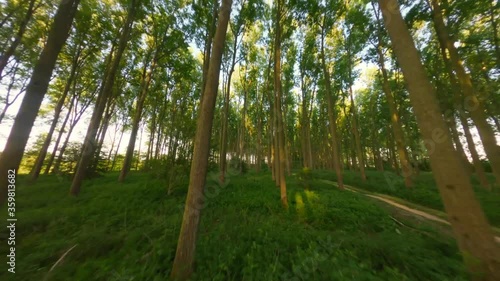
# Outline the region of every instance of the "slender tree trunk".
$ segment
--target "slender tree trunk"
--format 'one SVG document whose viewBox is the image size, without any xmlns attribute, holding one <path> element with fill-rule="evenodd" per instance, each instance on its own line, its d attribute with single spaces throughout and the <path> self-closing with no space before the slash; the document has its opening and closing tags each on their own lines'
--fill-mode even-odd
<svg viewBox="0 0 500 281">
<path fill-rule="evenodd" d="M 286 190 L 285 167 L 286 163 L 285 148 L 286 145 L 284 133 L 284 126 L 282 110 L 282 95 L 281 72 L 281 35 L 282 29 L 281 25 L 282 9 L 282 4 L 281 0 L 276 0 L 277 7 L 276 10 L 275 30 L 274 53 L 274 89 L 275 95 L 276 121 L 277 126 L 276 129 L 276 135 L 279 158 L 279 172 L 276 178 L 279 178 L 281 202 L 286 210 L 288 207 L 288 202 Z"/>
<path fill-rule="evenodd" d="M 144 126 L 141 127 L 139 124 L 140 128 L 141 128 L 140 132 L 139 141 L 139 146 L 138 151 L 136 164 L 135 166 L 135 170 L 138 171 L 139 169 L 139 165 L 141 161 L 141 155 L 142 141 Z"/>
<path fill-rule="evenodd" d="M 303 163 L 303 167 L 308 168 L 310 168 L 308 159 L 306 155 L 307 155 L 306 142 L 306 131 L 305 122 L 307 122 L 305 114 L 307 114 L 304 112 L 308 109 L 307 108 L 305 104 L 304 96 L 303 94 L 302 106 L 301 119 L 300 117 L 301 122 L 300 126 L 301 132 L 300 130 L 301 136 L 300 134 L 301 143 L 302 157 Z"/>
<path fill-rule="evenodd" d="M 245 88 L 244 93 L 244 99 L 242 117 L 242 121 L 240 129 L 239 149 L 240 159 L 240 172 L 243 172 L 243 162 L 242 164 L 243 159 L 242 155 L 244 155 L 245 136 L 246 122 L 246 118 L 247 98 L 247 91 Z"/>
<path fill-rule="evenodd" d="M 116 164 L 117 157 L 119 149 L 121 145 L 122 139 L 125 129 L 125 127 L 123 127 L 121 131 L 118 143 L 114 154 L 112 162 L 111 171 L 113 171 Z"/>
<path fill-rule="evenodd" d="M 281 108 L 282 110 L 282 125 L 284 138 L 284 142 L 285 160 L 284 158 L 285 164 L 286 174 L 290 176 L 290 148 L 291 144 L 289 142 L 289 138 L 287 134 L 287 124 L 285 123 L 287 114 L 287 107 L 285 104 L 283 107 L 283 100 L 282 95 L 283 97 L 283 93 L 282 89 L 280 93 L 282 104 Z M 281 82 L 281 77 L 280 80 Z"/>
<path fill-rule="evenodd" d="M 140 122 L 142 117 L 142 113 L 144 105 L 153 73 L 155 71 L 157 58 L 158 58 L 159 46 L 157 46 L 153 60 L 152 64 L 148 73 L 146 75 L 147 63 L 145 65 L 144 70 L 143 81 L 141 89 L 142 89 L 138 99 L 135 112 L 132 123 L 132 127 L 131 136 L 128 144 L 123 166 L 120 173 L 118 181 L 123 182 L 129 171 L 132 163 L 133 156 L 137 135 L 139 128 Z"/>
<path fill-rule="evenodd" d="M 269 59 L 267 68 L 266 81 L 266 89 L 270 110 L 271 111 L 269 116 L 268 123 L 269 147 L 269 160 L 268 164 L 272 174 L 272 179 L 276 184 L 276 186 L 279 186 L 279 179 L 277 171 L 276 173 L 277 161 L 277 157 L 276 144 L 274 135 L 275 129 L 275 109 L 273 96 L 272 96 L 270 76 L 271 72 L 271 68 L 273 60 L 273 54 L 272 50 L 274 49 L 272 41 L 271 42 L 269 50 Z"/>
<path fill-rule="evenodd" d="M 273 133 L 274 135 L 274 106 L 272 102 L 270 102 L 271 112 L 268 122 L 268 128 L 269 144 L 268 142 L 269 150 L 269 160 L 268 164 L 272 174 L 272 180 L 276 183 L 275 158 L 275 153 L 274 146 L 275 148 L 274 138 Z"/>
<path fill-rule="evenodd" d="M 69 104 L 68 112 L 65 117 L 61 126 L 53 149 L 46 166 L 44 172 L 45 175 L 49 174 L 51 168 L 54 160 L 57 153 L 62 136 L 64 134 L 67 123 L 69 121 L 71 114 L 71 112 L 75 104 L 76 101 L 77 103 L 76 96 L 77 96 L 73 90 L 72 96 L 73 95 L 71 100 Z"/>
<path fill-rule="evenodd" d="M 67 96 L 70 91 L 71 86 L 75 77 L 78 66 L 79 58 L 81 53 L 81 49 L 79 49 L 74 57 L 71 68 L 70 75 L 67 81 L 62 95 L 59 99 L 56 105 L 54 112 L 54 117 L 52 123 L 45 140 L 30 173 L 30 181 L 36 181 L 42 169 L 47 153 L 49 147 L 52 140 L 52 137 L 56 127 L 59 120 L 60 115 Z M 71 111 L 70 107 L 68 114 L 69 115 Z"/>
<path fill-rule="evenodd" d="M 58 174 L 60 170 L 60 166 L 62 162 L 65 151 L 69 143 L 69 140 L 75 127 L 77 123 L 78 122 L 75 122 L 71 123 L 65 139 L 59 151 L 59 153 L 57 159 L 56 159 L 54 164 L 53 171 L 54 174 Z M 44 173 L 47 174 L 50 172 L 51 164 L 53 163 L 49 162 L 46 168 Z M 54 155 L 55 157 L 55 152 Z"/>
<path fill-rule="evenodd" d="M 500 146 L 497 145 L 494 132 L 487 120 L 486 112 L 483 101 L 477 95 L 474 88 L 469 74 L 466 73 L 465 69 L 460 60 L 458 52 L 455 47 L 453 41 L 449 36 L 446 26 L 444 22 L 441 9 L 438 0 L 431 0 L 433 20 L 437 35 L 441 46 L 446 48 L 448 51 L 451 63 L 453 68 L 457 74 L 458 81 L 465 97 L 464 104 L 465 109 L 469 111 L 470 116 L 477 128 L 485 151 L 496 179 L 496 183 L 500 186 Z"/>
<path fill-rule="evenodd" d="M 311 122 L 310 122 L 313 109 L 313 101 L 315 93 L 313 92 L 310 98 L 309 103 L 310 107 L 306 115 L 305 115 L 307 119 L 305 122 L 305 127 L 306 127 L 305 131 L 305 135 L 306 143 L 305 142 L 306 148 L 306 157 L 308 160 L 308 164 L 311 169 L 313 168 L 313 157 L 311 139 Z"/>
<path fill-rule="evenodd" d="M 16 82 L 15 77 L 19 68 L 19 62 L 17 61 L 13 67 L 14 69 L 12 75 L 11 73 L 11 77 L 5 96 L 5 106 L 0 114 L 0 123 L 2 122 L 5 117 L 7 111 L 10 107 L 17 99 L 22 93 L 23 92 L 25 88 L 24 86 L 18 91 L 13 100 L 10 100 L 10 95 L 14 87 L 15 83 Z"/>
<path fill-rule="evenodd" d="M 497 117 L 495 116 L 491 116 L 491 117 L 493 120 L 496 126 L 497 130 L 497 132 L 500 132 L 500 123 Z"/>
<path fill-rule="evenodd" d="M 490 22 L 492 27 L 493 39 L 496 57 L 497 67 L 500 67 L 500 46 L 497 23 L 495 19 L 495 11 L 498 11 L 498 9 L 495 5 L 499 6 L 497 1 L 496 4 L 493 0 L 490 5 L 489 10 Z"/>
<path fill-rule="evenodd" d="M 273 142 L 274 158 L 273 165 L 274 163 L 275 183 L 277 188 L 280 188 L 280 182 L 281 178 L 280 173 L 280 167 L 281 161 L 280 163 L 279 144 L 279 134 L 278 130 L 279 130 L 277 111 L 278 110 L 277 106 L 276 95 L 274 91 L 273 112 Z"/>
<path fill-rule="evenodd" d="M 7 65 L 10 58 L 14 54 L 22 39 L 26 30 L 27 26 L 31 19 L 35 10 L 35 4 L 37 0 L 30 0 L 28 9 L 23 19 L 20 24 L 17 34 L 15 35 L 14 40 L 1 57 L 0 55 L 0 82 L 1 80 L 3 71 Z"/>
<path fill-rule="evenodd" d="M 179 238 L 175 257 L 171 274 L 172 279 L 178 281 L 184 281 L 189 279 L 193 271 L 194 256 L 196 247 L 196 241 L 201 210 L 203 206 L 204 198 L 203 192 L 206 180 L 211 133 L 213 122 L 215 104 L 218 90 L 220 68 L 226 35 L 232 4 L 232 0 L 222 0 L 222 3 L 218 19 L 218 25 L 215 34 L 207 77 L 207 81 L 200 108 L 200 115 L 198 118 L 194 147 L 193 157 L 190 174 L 190 180 Z"/>
<path fill-rule="evenodd" d="M 364 159 L 364 155 L 362 151 L 362 149 L 358 126 L 357 110 L 355 105 L 353 96 L 352 85 L 349 88 L 350 97 L 352 109 L 352 122 L 353 130 L 355 141 L 355 145 L 357 157 L 359 160 L 359 167 L 361 175 L 362 181 L 365 182 L 366 180 L 365 166 Z"/>
<path fill-rule="evenodd" d="M 4 150 L 0 157 L 0 206 L 6 199 L 9 185 L 8 178 L 9 174 L 17 173 L 30 133 L 44 97 L 47 91 L 51 76 L 59 54 L 68 37 L 73 21 L 74 16 L 78 8 L 79 0 L 62 0 L 59 5 L 49 32 L 47 43 L 43 49 L 33 71 L 32 76 L 25 95 L 13 125 Z"/>
<path fill-rule="evenodd" d="M 120 124 L 116 124 L 115 127 L 113 136 L 110 151 L 109 149 L 108 155 L 106 159 L 106 163 L 107 163 L 106 167 L 106 171 L 109 172 L 110 170 L 109 163 L 111 163 L 112 155 L 115 148 L 117 133 L 118 135 L 118 125 Z"/>
<path fill-rule="evenodd" d="M 117 53 L 111 64 L 109 72 L 104 82 L 103 91 L 99 94 L 85 138 L 80 159 L 70 189 L 70 193 L 75 196 L 79 194 L 81 186 L 89 165 L 93 158 L 96 146 L 95 141 L 98 129 L 101 122 L 102 116 L 109 98 L 112 94 L 116 76 L 122 56 L 126 48 L 132 30 L 132 26 L 139 1 L 136 0 L 132 0 L 129 4 L 128 14 L 119 40 Z"/>
<path fill-rule="evenodd" d="M 261 93 L 261 98 L 259 106 L 258 104 L 259 115 L 258 113 L 257 133 L 257 137 L 256 158 L 255 157 L 256 164 L 256 171 L 258 174 L 261 170 L 262 156 L 262 144 L 263 124 L 262 116 L 263 114 L 262 109 L 264 105 L 264 93 Z"/>
<path fill-rule="evenodd" d="M 492 230 L 475 196 L 470 182 L 460 161 L 460 157 L 454 148 L 449 131 L 442 116 L 435 90 L 429 81 L 427 74 L 422 64 L 417 50 L 404 20 L 401 15 L 397 0 L 379 0 L 380 6 L 396 57 L 403 73 L 420 130 L 426 142 L 432 168 L 438 188 L 460 249 L 463 253 L 466 266 L 475 280 L 493 281 L 500 280 L 500 248 L 495 242 Z"/>
<path fill-rule="evenodd" d="M 461 122 L 473 162 L 474 170 L 481 185 L 485 188 L 490 188 L 490 185 L 485 173 L 484 169 L 477 152 L 476 147 L 471 134 L 467 120 L 467 115 L 464 111 L 461 106 L 463 99 L 460 86 L 456 76 L 453 70 L 451 62 L 447 54 L 446 44 L 443 41 L 440 45 L 440 51 L 446 70 L 447 70 L 453 94 L 454 108 L 458 113 L 460 122 Z M 456 122 L 453 115 L 450 118 L 452 123 L 449 127 L 451 128 L 453 138 L 461 157 L 465 159 L 464 165 L 469 176 L 470 176 L 471 169 L 470 164 L 461 145 L 458 135 Z"/>
<path fill-rule="evenodd" d="M 382 48 L 380 31 L 378 37 L 379 42 L 377 50 L 379 60 L 378 60 L 380 69 L 382 76 L 382 87 L 386 97 L 389 107 L 391 118 L 392 132 L 395 140 L 399 158 L 401 165 L 403 175 L 405 179 L 405 187 L 413 187 L 412 175 L 412 171 L 410 162 L 407 156 L 407 152 L 404 135 L 396 105 L 394 97 L 389 85 L 388 76 L 384 61 L 385 61 L 384 54 Z"/>
<path fill-rule="evenodd" d="M 97 135 L 97 148 L 95 149 L 95 153 L 91 167 L 95 171 L 97 171 L 98 165 L 101 160 L 101 157 L 100 157 L 105 137 L 106 133 L 107 133 L 111 118 L 115 108 L 116 104 L 113 100 L 109 100 L 109 101 L 104 118 L 104 119 L 100 127 L 100 129 Z"/>
<path fill-rule="evenodd" d="M 232 76 L 236 63 L 236 57 L 238 40 L 238 34 L 234 34 L 234 39 L 232 51 L 233 51 L 232 56 L 231 66 L 227 78 L 227 82 L 225 90 L 226 90 L 224 98 L 224 111 L 223 128 L 222 126 L 223 132 L 223 136 L 221 146 L 221 155 L 220 176 L 220 181 L 223 182 L 225 181 L 225 175 L 227 167 L 226 161 L 227 157 L 227 147 L 228 143 L 227 137 L 228 125 L 230 102 L 230 93 Z"/>
<path fill-rule="evenodd" d="M 468 159 L 463 146 L 460 140 L 459 135 L 457 128 L 457 124 L 455 118 L 455 116 L 452 116 L 446 120 L 451 132 L 452 139 L 455 145 L 455 148 L 460 155 L 461 158 L 465 168 L 470 176 L 472 172 L 472 168 L 471 164 Z"/>
<path fill-rule="evenodd" d="M 227 137 L 229 113 L 229 105 L 230 107 L 229 99 L 229 95 L 230 93 L 228 89 L 228 86 L 226 86 L 226 90 L 224 94 L 224 112 L 222 124 L 222 139 L 221 144 L 220 167 L 220 181 L 223 182 L 225 181 L 225 175 L 227 167 L 227 141 L 228 143 Z M 230 77 L 229 75 L 228 80 L 228 84 L 226 85 L 229 85 Z"/>
<path fill-rule="evenodd" d="M 462 111 L 459 114 L 460 121 L 462 125 L 464 132 L 471 157 L 473 161 L 474 170 L 482 187 L 489 189 L 491 188 L 490 184 L 488 180 L 483 166 L 481 162 L 471 133 L 469 127 L 467 119 L 466 113 Z"/>
<path fill-rule="evenodd" d="M 385 59 L 382 44 L 381 28 L 379 14 L 374 7 L 375 14 L 377 19 L 377 23 L 379 30 L 377 33 L 378 42 L 377 49 L 379 69 L 382 75 L 382 87 L 388 103 L 391 116 L 391 120 L 392 130 L 402 168 L 403 175 L 405 179 L 405 186 L 409 187 L 413 186 L 411 165 L 409 160 L 404 135 L 399 116 L 394 95 L 390 87 L 387 71 L 385 67 Z M 397 167 L 396 163 L 395 167 Z"/>
<path fill-rule="evenodd" d="M 215 32 L 217 17 L 218 0 L 214 0 L 213 3 L 213 8 L 212 17 L 210 22 L 210 26 L 207 31 L 207 35 L 205 39 L 205 46 L 203 62 L 202 85 L 201 94 L 202 92 L 201 100 L 203 99 L 203 95 L 206 84 L 209 67 L 211 53 L 212 41 Z M 201 106 L 201 101 L 200 104 Z"/>
<path fill-rule="evenodd" d="M 331 135 L 331 144 L 333 151 L 333 161 L 334 167 L 337 177 L 337 181 L 339 189 L 344 189 L 343 181 L 343 177 L 341 169 L 340 158 L 340 154 L 336 121 L 335 104 L 332 95 L 331 87 L 330 76 L 326 62 L 324 46 L 324 42 L 325 32 L 324 27 L 322 27 L 321 42 L 321 58 L 324 78 L 327 100 L 329 123 L 329 127 Z"/>
<path fill-rule="evenodd" d="M 354 130 L 352 127 L 353 121 L 351 115 L 350 125 L 351 123 L 350 134 L 351 132 L 349 139 L 348 138 L 348 142 L 350 145 L 350 150 L 352 163 L 353 171 L 359 171 L 360 169 L 358 163 L 357 155 L 356 150 L 356 142 L 351 139 L 354 138 Z"/>
<path fill-rule="evenodd" d="M 75 108 L 74 115 L 70 123 L 70 127 L 63 145 L 59 151 L 58 157 L 54 166 L 53 172 L 58 174 L 62 158 L 69 141 L 69 139 L 72 133 L 74 128 L 77 124 L 85 111 L 88 107 L 90 105 L 91 99 L 90 99 L 85 103 L 81 107 L 78 112 L 76 109 L 79 101 L 78 100 L 81 94 L 77 94 L 75 89 L 76 85 L 76 80 L 73 84 L 73 96 L 70 108 L 73 107 Z M 60 141 L 67 123 L 69 115 L 67 115 L 66 118 L 61 127 L 59 135 L 57 140 L 52 154 L 45 169 L 44 174 L 48 174 L 55 158 L 56 152 Z M 98 87 L 91 96 L 93 97 L 97 91 Z"/>
</svg>

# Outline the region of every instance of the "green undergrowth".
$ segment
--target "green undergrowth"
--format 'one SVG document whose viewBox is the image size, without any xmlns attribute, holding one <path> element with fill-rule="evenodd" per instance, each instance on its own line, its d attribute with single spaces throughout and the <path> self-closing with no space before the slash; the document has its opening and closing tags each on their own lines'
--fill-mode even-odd
<svg viewBox="0 0 500 281">
<path fill-rule="evenodd" d="M 349 185 L 369 191 L 392 196 L 403 199 L 409 202 L 436 210 L 444 211 L 444 207 L 432 173 L 422 172 L 414 178 L 414 187 L 409 189 L 405 187 L 403 178 L 391 172 L 366 171 L 367 177 L 367 182 L 362 182 L 359 172 L 346 170 L 343 174 L 345 183 Z M 476 179 L 473 176 L 472 181 L 476 197 L 479 201 L 488 219 L 493 226 L 500 227 L 500 189 L 495 189 L 491 191 L 486 190 L 480 186 Z M 316 179 L 324 179 L 332 181 L 337 181 L 336 173 L 330 171 L 314 171 Z M 489 173 L 490 182 L 493 182 L 493 176 Z"/>
<path fill-rule="evenodd" d="M 453 240 L 429 228 L 417 231 L 397 225 L 390 217 L 386 210 L 379 207 L 363 196 L 349 191 L 341 191 L 327 184 L 313 182 L 310 190 L 304 190 L 296 176 L 288 177 L 289 210 L 285 211 L 280 204 L 280 193 L 270 178 L 270 174 L 260 175 L 250 173 L 242 176 L 229 176 L 227 185 L 218 188 L 212 180 L 202 217 L 198 235 L 195 270 L 192 280 L 399 280 L 466 280 L 460 256 Z M 0 271 L 0 280 L 168 280 L 177 242 L 187 185 L 167 196 L 166 182 L 155 179 L 147 174 L 132 173 L 124 184 L 117 184 L 117 174 L 111 174 L 85 182 L 80 196 L 76 198 L 68 196 L 69 180 L 55 177 L 41 177 L 38 183 L 30 186 L 20 183 L 17 190 L 16 267 L 15 279 L 5 270 Z M 73 245 L 75 246 L 50 273 L 51 268 Z M 5 222 L 7 212 L 3 207 L 0 219 Z M 2 263 L 5 267 L 5 256 L 2 252 Z M 1 236 L 7 234 L 2 228 Z"/>
</svg>

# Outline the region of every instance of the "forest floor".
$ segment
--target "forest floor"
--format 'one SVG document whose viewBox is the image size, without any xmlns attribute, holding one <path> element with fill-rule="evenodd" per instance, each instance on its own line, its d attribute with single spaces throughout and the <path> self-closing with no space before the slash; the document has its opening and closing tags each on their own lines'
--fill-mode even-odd
<svg viewBox="0 0 500 281">
<path fill-rule="evenodd" d="M 450 226 L 449 220 L 444 219 L 448 216 L 443 212 L 416 205 L 401 199 L 386 195 L 374 193 L 370 192 L 347 185 L 343 185 L 346 190 L 362 194 L 366 196 L 383 202 L 403 212 L 398 213 L 408 213 L 419 217 L 429 221 L 436 222 Z M 336 182 L 329 181 L 324 179 L 323 182 L 334 185 L 334 186 L 338 186 Z M 497 227 L 493 229 L 495 235 L 500 235 L 500 231 Z M 442 232 L 452 235 L 451 231 L 452 230 L 448 229 Z M 500 236 L 495 236 L 495 240 L 500 244 Z M 404 224 L 394 219 L 397 222 L 404 226 Z M 405 216 L 405 214 L 398 214 L 401 216 Z"/>
<path fill-rule="evenodd" d="M 344 183 L 350 186 L 352 190 L 384 198 L 406 206 L 432 215 L 446 221 L 447 217 L 444 211 L 444 207 L 431 172 L 422 172 L 414 178 L 414 184 L 413 188 L 406 188 L 402 178 L 389 171 L 382 172 L 371 170 L 366 171 L 367 177 L 367 181 L 363 182 L 358 172 L 345 170 L 344 173 Z M 500 236 L 500 189 L 498 188 L 492 191 L 486 190 L 480 186 L 476 178 L 473 176 L 471 181 L 475 192 L 476 197 L 479 201 L 489 221 Z M 336 182 L 337 178 L 334 172 L 328 171 L 316 171 L 314 177 L 318 179 Z M 492 174 L 487 174 L 490 182 L 494 182 L 494 178 Z"/>
<path fill-rule="evenodd" d="M 206 202 L 203 206 L 196 251 L 196 268 L 192 280 L 243 280 L 247 281 L 288 280 L 467 280 L 460 255 L 455 243 L 444 224 L 416 218 L 359 193 L 338 189 L 322 180 L 334 180 L 333 172 L 317 172 L 309 190 L 304 189 L 296 172 L 287 177 L 289 208 L 286 212 L 280 204 L 280 193 L 273 182 L 269 173 L 237 175 L 228 177 L 225 185 L 218 185 L 216 172 L 209 174 Z M 111 173 L 85 182 L 80 195 L 76 198 L 68 196 L 70 180 L 54 176 L 42 176 L 36 184 L 27 185 L 25 176 L 19 176 L 16 197 L 16 272 L 14 277 L 6 271 L 6 257 L 3 253 L 0 262 L 5 268 L 0 271 L 0 280 L 111 280 L 167 280 L 175 253 L 186 193 L 187 182 L 182 183 L 168 196 L 166 181 L 147 173 L 132 172 L 124 184 L 117 184 L 118 173 Z M 436 203 L 432 188 L 410 194 L 402 194 L 401 198 Z M 500 213 L 494 199 L 481 195 L 480 200 L 488 216 L 498 220 L 492 212 Z M 347 181 L 357 182 L 357 175 L 346 172 L 346 183 L 369 191 L 370 185 L 360 186 Z M 375 185 L 387 175 L 369 172 L 370 184 Z M 0 243 L 6 243 L 7 232 L 3 226 L 0 231 Z M 0 208 L 0 221 L 7 221 L 6 208 Z M 421 180 L 426 183 L 428 174 Z"/>
</svg>

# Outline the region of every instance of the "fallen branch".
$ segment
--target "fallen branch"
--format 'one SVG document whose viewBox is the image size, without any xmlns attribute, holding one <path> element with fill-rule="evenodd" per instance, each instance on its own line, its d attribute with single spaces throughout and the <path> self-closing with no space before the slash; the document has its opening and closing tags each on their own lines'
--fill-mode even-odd
<svg viewBox="0 0 500 281">
<path fill-rule="evenodd" d="M 410 229 L 427 236 L 433 238 L 435 238 L 432 235 L 426 232 L 421 230 L 407 225 L 402 222 L 397 220 L 397 219 L 392 216 L 389 217 L 398 224 L 405 227 Z"/>
<path fill-rule="evenodd" d="M 75 245 L 66 251 L 56 262 L 50 269 L 48 273 L 50 273 L 64 258 L 71 250 L 75 248 L 78 244 L 75 244 Z M 47 277 L 43 280 L 46 280 L 48 276 L 47 274 Z"/>
</svg>

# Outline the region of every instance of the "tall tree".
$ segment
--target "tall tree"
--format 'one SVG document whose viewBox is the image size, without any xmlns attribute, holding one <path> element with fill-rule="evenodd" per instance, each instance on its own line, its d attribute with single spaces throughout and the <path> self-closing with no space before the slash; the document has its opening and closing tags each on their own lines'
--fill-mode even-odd
<svg viewBox="0 0 500 281">
<path fill-rule="evenodd" d="M 494 239 L 493 233 L 475 196 L 470 182 L 464 167 L 461 163 L 459 155 L 454 148 L 449 131 L 441 114 L 435 90 L 429 81 L 427 74 L 420 60 L 419 54 L 405 22 L 402 17 L 397 0 L 378 0 L 383 16 L 385 25 L 388 31 L 395 54 L 403 72 L 419 127 L 425 140 L 433 144 L 432 149 L 428 148 L 431 165 L 442 199 L 460 249 L 467 267 L 474 279 L 491 281 L 500 279 L 500 250 Z"/>
<path fill-rule="evenodd" d="M 487 120 L 486 110 L 484 104 L 477 93 L 470 76 L 465 70 L 453 41 L 450 37 L 447 30 L 447 26 L 445 25 L 439 0 L 431 0 L 433 21 L 439 41 L 442 47 L 447 49 L 452 66 L 457 75 L 458 81 L 464 95 L 464 108 L 469 111 L 470 116 L 477 128 L 485 151 L 495 176 L 497 185 L 500 186 L 500 147 L 496 142 L 496 138 L 493 129 Z"/>
<path fill-rule="evenodd" d="M 97 144 L 96 139 L 97 135 L 105 109 L 113 92 L 113 88 L 118 71 L 121 59 L 129 41 L 133 23 L 136 17 L 137 10 L 140 8 L 141 0 L 129 0 L 128 7 L 127 17 L 124 23 L 120 36 L 117 50 L 114 55 L 113 60 L 104 80 L 101 93 L 99 93 L 91 120 L 88 127 L 85 139 L 83 144 L 81 156 L 70 188 L 70 193 L 75 196 L 79 194 L 82 182 L 87 173 L 87 169 L 93 158 Z"/>
<path fill-rule="evenodd" d="M 376 20 L 376 32 L 375 32 L 377 40 L 375 46 L 378 57 L 378 63 L 381 74 L 383 92 L 384 92 L 389 106 L 392 131 L 396 144 L 398 155 L 401 165 L 403 175 L 405 179 L 405 183 L 406 187 L 410 187 L 413 185 L 412 178 L 412 171 L 410 162 L 408 156 L 404 134 L 402 127 L 394 96 L 390 86 L 387 70 L 385 66 L 385 53 L 382 32 L 383 32 L 381 24 L 380 14 L 372 2 L 373 7 Z"/>
<path fill-rule="evenodd" d="M 321 28 L 320 51 L 320 55 L 321 63 L 323 71 L 323 78 L 325 91 L 325 95 L 327 100 L 328 120 L 331 137 L 331 144 L 333 155 L 333 166 L 335 170 L 337 177 L 337 182 L 340 189 L 344 189 L 343 181 L 343 177 L 340 156 L 339 139 L 337 125 L 337 116 L 335 106 L 336 100 L 334 100 L 331 84 L 330 77 L 330 71 L 326 60 L 325 47 L 325 39 L 327 32 L 327 23 L 330 19 L 326 19 L 327 15 L 323 15 L 323 18 Z"/>
<path fill-rule="evenodd" d="M 284 9 L 282 0 L 275 0 L 276 18 L 275 17 L 274 61 L 274 91 L 275 97 L 274 104 L 276 120 L 276 125 L 277 151 L 279 160 L 276 178 L 279 178 L 279 182 L 281 197 L 281 201 L 284 207 L 288 209 L 288 202 L 286 190 L 285 167 L 286 163 L 285 144 L 286 146 L 282 108 L 281 60 L 281 54 L 282 34 L 283 28 L 281 23 Z"/>
<path fill-rule="evenodd" d="M 218 89 L 220 69 L 227 29 L 231 11 L 232 0 L 222 0 L 218 18 L 218 22 L 213 43 L 212 50 L 206 84 L 201 102 L 194 144 L 193 159 L 191 164 L 190 179 L 181 228 L 178 241 L 176 253 L 170 277 L 174 280 L 184 281 L 189 279 L 193 271 L 194 256 L 196 247 L 196 241 L 198 229 L 204 198 L 203 193 L 206 180 L 210 144 L 210 140 L 214 114 L 215 105 Z"/>
<path fill-rule="evenodd" d="M 77 46 L 72 60 L 70 73 L 65 84 L 62 94 L 58 101 L 54 110 L 54 116 L 48 133 L 41 149 L 35 161 L 35 164 L 30 172 L 30 181 L 36 181 L 40 173 L 47 154 L 48 149 L 51 143 L 53 134 L 57 125 L 64 104 L 68 95 L 79 66 L 82 52 L 82 45 Z"/>
<path fill-rule="evenodd" d="M 4 202 L 6 198 L 8 189 L 8 171 L 13 170 L 17 173 L 30 133 L 46 92 L 59 54 L 68 37 L 80 0 L 62 0 L 59 5 L 50 29 L 47 42 L 41 53 L 32 75 L 30 82 L 27 87 L 26 93 L 14 122 L 6 145 L 3 152 L 0 157 L 0 205 Z"/>
</svg>

